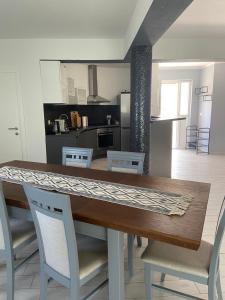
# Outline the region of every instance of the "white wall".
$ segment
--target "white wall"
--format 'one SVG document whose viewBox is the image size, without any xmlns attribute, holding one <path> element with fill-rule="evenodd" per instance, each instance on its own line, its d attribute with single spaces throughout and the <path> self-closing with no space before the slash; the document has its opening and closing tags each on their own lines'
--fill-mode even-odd
<svg viewBox="0 0 225 300">
<path fill-rule="evenodd" d="M 104 66 L 98 66 L 98 91 L 99 95 L 111 101 L 113 105 L 117 103 L 117 97 L 121 92 L 125 90 L 130 91 L 130 68 L 128 67 L 117 67 L 111 66 L 111 67 L 102 65 Z"/>
<path fill-rule="evenodd" d="M 194 38 L 184 39 L 180 38 L 176 39 L 163 38 L 163 37 L 153 46 L 153 59 L 157 61 L 170 60 L 178 60 L 182 61 L 186 60 L 213 61 L 225 61 L 225 39 L 219 38 Z"/>
<path fill-rule="evenodd" d="M 126 90 L 130 91 L 130 66 L 122 67 L 114 66 L 113 63 L 110 68 L 109 65 L 105 66 L 104 65 L 98 66 L 98 81 L 99 95 L 115 103 L 117 102 L 117 97 L 121 92 L 122 90 Z M 154 63 L 152 67 L 152 81 L 151 92 L 152 90 L 151 99 L 151 112 L 156 115 L 159 114 L 159 106 L 158 99 L 159 101 L 158 84 L 158 64 Z"/>
<path fill-rule="evenodd" d="M 192 89 L 192 96 L 191 111 L 189 120 L 189 124 L 192 125 L 197 125 L 198 121 L 198 96 L 196 96 L 195 91 L 195 87 L 199 87 L 200 81 L 200 70 L 198 69 L 159 69 L 159 81 L 166 80 L 192 80 L 193 84 Z"/>
<path fill-rule="evenodd" d="M 210 128 L 211 120 L 212 101 L 203 101 L 203 96 L 201 95 L 197 98 L 199 98 L 199 102 L 198 121 L 198 127 L 203 128 Z M 213 95 L 214 75 L 214 64 L 211 64 L 201 70 L 200 87 L 207 86 L 208 88 L 208 93 L 206 94 Z"/>
<path fill-rule="evenodd" d="M 213 87 L 212 110 L 211 122 L 210 137 L 210 153 L 215 154 L 225 154 L 225 83 L 224 85 L 225 79 L 225 63 L 219 63 L 214 65 L 214 83 Z"/>
<path fill-rule="evenodd" d="M 24 135 L 24 154 L 23 159 L 42 162 L 46 161 L 45 136 L 42 97 L 41 81 L 39 60 L 43 59 L 53 59 L 58 60 L 62 59 L 85 60 L 95 60 L 99 59 L 110 60 L 115 60 L 123 58 L 124 48 L 123 40 L 87 40 L 83 39 L 77 40 L 50 40 L 46 39 L 40 40 L 22 40 L 24 39 L 14 40 L 6 39 L 0 41 L 0 68 L 1 72 L 5 72 L 12 71 L 17 72 L 19 79 L 24 117 L 24 128 L 21 130 Z"/>
<path fill-rule="evenodd" d="M 117 98 L 120 93 L 125 90 L 130 90 L 130 69 L 128 65 L 120 64 L 122 65 L 116 64 L 102 64 L 97 66 L 98 90 L 98 94 L 102 97 L 111 101 L 111 104 L 117 104 Z M 74 79 L 75 87 L 87 89 L 86 90 L 87 97 L 89 93 L 88 82 L 88 64 L 66 63 L 62 64 L 65 71 L 63 73 L 63 81 L 65 81 L 65 77 L 70 77 Z"/>
<path fill-rule="evenodd" d="M 46 161 L 45 141 L 43 111 L 41 83 L 39 62 L 41 59 L 52 60 L 118 60 L 123 59 L 126 51 L 123 39 L 75 39 L 77 40 L 69 39 L 0 39 L 0 70 L 3 72 L 13 71 L 18 73 L 24 116 L 24 126 L 22 134 L 25 136 L 24 150 L 24 159 L 35 161 Z M 216 40 L 212 41 L 202 40 L 183 40 L 162 40 L 153 48 L 153 58 L 158 60 L 169 59 L 214 59 L 225 59 L 225 40 Z"/>
<path fill-rule="evenodd" d="M 158 63 L 153 63 L 152 66 L 152 73 L 151 90 L 151 115 L 156 116 L 160 115 L 160 106 L 159 89 L 159 68 Z"/>
</svg>

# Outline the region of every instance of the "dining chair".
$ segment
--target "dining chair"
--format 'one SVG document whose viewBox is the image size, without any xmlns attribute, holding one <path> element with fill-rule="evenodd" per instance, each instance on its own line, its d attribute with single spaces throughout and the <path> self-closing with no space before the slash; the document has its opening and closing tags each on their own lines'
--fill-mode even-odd
<svg viewBox="0 0 225 300">
<path fill-rule="evenodd" d="M 87 282 L 103 272 L 107 266 L 107 242 L 88 237 L 83 236 L 81 243 L 75 233 L 74 224 L 71 209 L 70 196 L 41 190 L 30 185 L 24 184 L 24 190 L 28 200 L 36 229 L 40 255 L 40 300 L 45 300 L 47 295 L 47 287 L 49 279 L 53 279 L 64 286 L 70 289 L 70 300 L 81 299 L 80 290 L 80 286 L 86 284 Z M 83 299 L 87 299 L 97 292 L 99 288 L 103 286 L 107 281 L 102 282 Z"/>
<path fill-rule="evenodd" d="M 143 166 L 145 155 L 145 153 L 130 152 L 120 151 L 107 151 L 107 158 L 108 170 L 112 171 L 128 173 L 139 174 L 143 175 Z"/>
<path fill-rule="evenodd" d="M 203 284 L 208 286 L 208 300 L 223 300 L 220 277 L 219 262 L 219 255 L 225 228 L 225 218 L 224 201 L 220 211 L 218 220 L 214 245 L 203 240 L 201 241 L 201 245 L 197 251 L 191 250 L 176 246 L 156 241 L 151 241 L 142 255 L 142 259 L 144 263 L 144 271 L 146 295 L 147 300 L 152 300 L 152 288 L 156 288 L 163 291 L 171 293 L 175 295 L 190 299 L 201 299 L 165 287 L 161 285 L 153 284 L 152 280 L 154 271 L 162 272 L 161 282 L 163 282 L 166 274 Z"/>
<path fill-rule="evenodd" d="M 86 168 L 90 168 L 92 159 L 93 151 L 93 149 L 89 148 L 68 147 L 63 147 L 62 150 L 62 164 L 68 166 L 81 167 Z"/>
<path fill-rule="evenodd" d="M 145 155 L 145 153 L 130 152 L 120 151 L 107 151 L 107 167 L 109 171 L 121 172 L 126 173 L 138 174 L 142 175 L 143 173 L 143 167 Z M 128 234 L 128 268 L 130 276 L 134 275 L 133 274 L 133 256 L 134 240 L 135 236 L 130 234 Z M 142 247 L 142 242 L 141 237 L 137 236 L 137 241 L 138 247 Z"/>
<path fill-rule="evenodd" d="M 7 288 L 7 300 L 14 300 L 14 295 L 15 273 L 21 266 L 35 255 L 38 251 L 36 248 L 35 251 L 18 262 L 15 261 L 17 254 L 25 249 L 29 245 L 36 240 L 36 235 L 34 226 L 32 222 L 16 219 L 9 218 L 6 205 L 2 187 L 2 183 L 0 183 L 0 257 L 6 264 Z"/>
</svg>

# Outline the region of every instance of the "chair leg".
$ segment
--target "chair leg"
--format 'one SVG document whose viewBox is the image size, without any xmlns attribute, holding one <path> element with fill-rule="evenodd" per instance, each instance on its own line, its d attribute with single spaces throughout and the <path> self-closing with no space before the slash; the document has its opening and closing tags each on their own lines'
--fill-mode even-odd
<svg viewBox="0 0 225 300">
<path fill-rule="evenodd" d="M 220 273 L 218 272 L 216 285 L 217 289 L 217 292 L 218 300 L 223 300 L 222 288 L 221 287 Z"/>
<path fill-rule="evenodd" d="M 164 282 L 166 274 L 164 273 L 162 273 L 161 276 L 160 282 Z"/>
<path fill-rule="evenodd" d="M 140 236 L 137 236 L 137 243 L 138 247 L 142 247 L 142 240 Z"/>
<path fill-rule="evenodd" d="M 216 283 L 212 278 L 210 281 L 209 279 L 208 290 L 208 300 L 216 300 L 217 296 L 216 298 Z"/>
<path fill-rule="evenodd" d="M 7 276 L 7 300 L 14 300 L 14 284 L 15 278 L 14 274 L 15 276 L 14 269 L 14 264 L 11 258 L 8 262 L 7 260 L 6 266 Z"/>
<path fill-rule="evenodd" d="M 41 267 L 40 276 L 40 300 L 46 300 L 47 296 L 48 279 L 48 277 L 42 268 Z"/>
<path fill-rule="evenodd" d="M 80 292 L 80 288 L 74 287 L 72 286 L 70 290 L 70 300 L 80 300 L 81 298 Z M 90 299 L 88 298 L 90 297 L 86 298 L 84 299 Z M 90 300 L 92 297 L 91 295 Z"/>
<path fill-rule="evenodd" d="M 144 266 L 144 277 L 145 283 L 146 299 L 148 300 L 152 300 L 152 274 L 151 270 L 150 265 L 149 265 L 145 263 Z"/>
<path fill-rule="evenodd" d="M 134 240 L 135 236 L 131 234 L 128 234 L 128 242 L 127 240 L 128 248 L 128 267 L 129 277 L 132 277 L 133 275 L 133 268 L 134 252 Z"/>
</svg>

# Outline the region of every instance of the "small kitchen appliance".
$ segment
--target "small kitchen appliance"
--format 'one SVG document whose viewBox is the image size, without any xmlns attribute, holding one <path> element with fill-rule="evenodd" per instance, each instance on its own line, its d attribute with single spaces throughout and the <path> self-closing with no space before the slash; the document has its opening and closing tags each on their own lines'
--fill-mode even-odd
<svg viewBox="0 0 225 300">
<path fill-rule="evenodd" d="M 64 133 L 68 131 L 67 124 L 66 125 L 66 120 L 64 119 L 56 119 L 55 121 L 57 125 L 58 130 L 60 133 Z"/>
</svg>

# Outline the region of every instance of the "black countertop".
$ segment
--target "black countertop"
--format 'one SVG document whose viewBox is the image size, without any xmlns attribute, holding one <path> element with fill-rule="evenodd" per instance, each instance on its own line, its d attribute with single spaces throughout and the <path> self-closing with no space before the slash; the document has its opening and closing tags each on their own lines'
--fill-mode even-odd
<svg viewBox="0 0 225 300">
<path fill-rule="evenodd" d="M 101 128 L 113 128 L 120 127 L 120 125 L 92 125 L 92 126 L 77 128 L 79 129 L 69 128 L 71 129 L 67 132 L 59 134 L 52 133 L 48 133 L 46 134 L 47 136 L 49 135 L 62 136 L 70 134 L 68 135 L 75 135 L 77 136 L 86 131 L 93 130 Z M 160 117 L 151 117 L 150 120 L 151 124 L 152 123 L 175 121 L 184 120 L 187 118 L 184 116 L 180 116 L 168 117 L 168 118 L 158 116 Z"/>
<path fill-rule="evenodd" d="M 187 118 L 184 116 L 180 116 L 168 117 L 164 117 L 158 116 L 160 117 L 151 117 L 150 121 L 151 123 L 158 122 L 162 122 L 175 121 L 184 120 Z"/>
<path fill-rule="evenodd" d="M 77 128 L 78 129 L 70 128 L 71 129 L 67 132 L 58 134 L 52 133 L 45 134 L 48 136 L 49 135 L 59 136 L 57 137 L 68 135 L 79 135 L 83 132 L 97 129 L 104 128 L 113 128 L 120 127 L 120 125 L 92 125 L 92 126 Z"/>
</svg>

